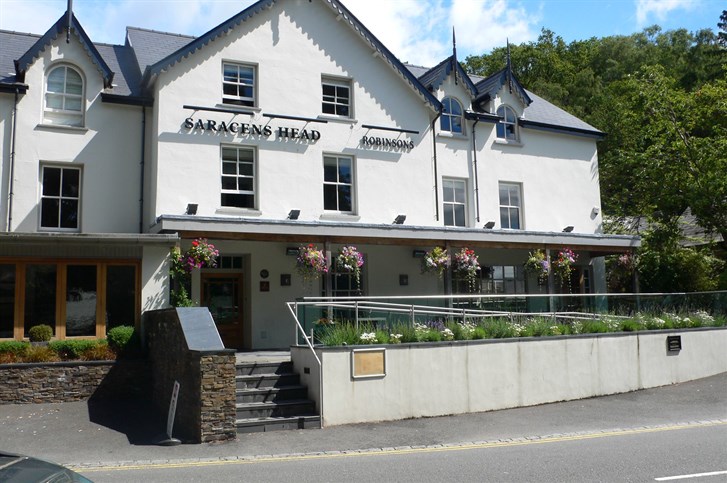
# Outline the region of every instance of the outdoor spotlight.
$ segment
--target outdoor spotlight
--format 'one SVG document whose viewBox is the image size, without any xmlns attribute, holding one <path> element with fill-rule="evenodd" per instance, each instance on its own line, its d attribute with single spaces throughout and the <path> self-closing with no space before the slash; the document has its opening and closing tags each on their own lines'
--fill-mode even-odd
<svg viewBox="0 0 727 483">
<path fill-rule="evenodd" d="M 574 228 L 574 226 L 568 226 L 563 229 L 563 232 L 568 233 L 572 232 Z"/>
<path fill-rule="evenodd" d="M 484 226 L 485 229 L 492 229 L 495 225 L 495 221 L 488 221 Z"/>
<path fill-rule="evenodd" d="M 395 224 L 399 224 L 399 225 L 404 223 L 406 219 L 406 215 L 402 214 L 398 214 L 400 215 L 397 215 L 393 223 Z"/>
<path fill-rule="evenodd" d="M 293 220 L 297 220 L 300 214 L 300 210 L 297 209 L 293 209 L 292 211 L 291 209 L 288 215 L 288 219 Z"/>
<path fill-rule="evenodd" d="M 198 204 L 192 203 L 188 203 L 187 206 L 185 214 L 190 215 L 196 215 L 198 207 Z"/>
</svg>

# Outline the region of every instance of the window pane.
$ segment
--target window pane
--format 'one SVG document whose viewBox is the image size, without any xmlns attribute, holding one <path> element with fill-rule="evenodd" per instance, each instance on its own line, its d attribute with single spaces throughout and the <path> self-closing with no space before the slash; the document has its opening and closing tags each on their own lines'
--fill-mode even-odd
<svg viewBox="0 0 727 483">
<path fill-rule="evenodd" d="M 59 67 L 50 72 L 48 76 L 47 85 L 47 91 L 57 93 L 64 93 L 65 75 L 65 68 Z"/>
<path fill-rule="evenodd" d="M 59 213 L 60 199 L 47 198 L 42 200 L 41 205 L 41 227 L 59 228 Z"/>
<path fill-rule="evenodd" d="M 136 288 L 136 268 L 133 266 L 107 266 L 106 314 L 106 325 L 107 331 L 112 328 L 123 325 L 135 326 Z"/>
<path fill-rule="evenodd" d="M 339 115 L 344 116 L 348 116 L 349 114 L 349 109 L 347 105 L 337 105 L 336 108 L 336 114 Z"/>
<path fill-rule="evenodd" d="M 223 162 L 222 167 L 222 172 L 223 174 L 227 174 L 236 175 L 237 173 L 237 163 L 225 162 Z"/>
<path fill-rule="evenodd" d="M 66 298 L 66 336 L 70 337 L 77 336 L 92 336 L 96 334 L 97 276 L 96 265 L 67 265 Z"/>
<path fill-rule="evenodd" d="M 507 185 L 505 185 L 501 184 L 499 188 L 499 199 L 500 205 L 509 205 L 509 193 Z"/>
<path fill-rule="evenodd" d="M 324 100 L 333 101 L 335 97 L 335 86 L 323 84 L 322 87 L 322 93 L 324 97 Z"/>
<path fill-rule="evenodd" d="M 322 105 L 322 112 L 325 114 L 331 114 L 335 115 L 336 113 L 336 108 L 334 104 L 330 104 L 324 103 Z"/>
<path fill-rule="evenodd" d="M 66 74 L 66 93 L 71 94 L 82 95 L 82 90 L 83 82 L 81 77 L 79 73 L 72 69 L 67 69 Z"/>
<path fill-rule="evenodd" d="M 452 117 L 451 122 L 452 120 L 452 127 L 451 132 L 461 133 L 463 132 L 462 127 L 462 122 L 460 117 Z"/>
<path fill-rule="evenodd" d="M 454 210 L 452 206 L 447 204 L 444 208 L 444 225 L 447 226 L 453 226 L 455 225 L 454 218 Z"/>
<path fill-rule="evenodd" d="M 27 337 L 29 329 L 34 326 L 44 324 L 51 326 L 55 335 L 56 299 L 56 265 L 26 265 L 24 336 Z"/>
<path fill-rule="evenodd" d="M 333 182 L 337 182 L 337 167 L 335 158 L 324 158 L 324 181 Z"/>
<path fill-rule="evenodd" d="M 505 125 L 499 122 L 496 126 L 496 132 L 497 138 L 504 139 L 506 138 L 505 127 Z"/>
<path fill-rule="evenodd" d="M 78 201 L 71 199 L 61 199 L 60 220 L 60 228 L 78 228 Z"/>
<path fill-rule="evenodd" d="M 224 80 L 227 81 L 237 82 L 238 78 L 238 69 L 236 65 L 230 64 L 223 64 L 223 72 Z"/>
<path fill-rule="evenodd" d="M 464 183 L 456 183 L 454 192 L 455 198 L 455 202 L 460 203 L 464 203 L 465 201 L 465 194 Z"/>
<path fill-rule="evenodd" d="M 505 229 L 509 229 L 510 228 L 509 215 L 508 209 L 506 208 L 501 207 L 500 210 L 500 220 L 501 228 Z"/>
<path fill-rule="evenodd" d="M 61 95 L 53 94 L 46 94 L 46 104 L 48 108 L 53 109 L 63 109 L 63 98 Z"/>
<path fill-rule="evenodd" d="M 519 217 L 519 213 L 517 208 L 511 208 L 509 209 L 510 213 L 509 212 L 510 220 L 510 228 L 513 229 L 520 229 Z"/>
<path fill-rule="evenodd" d="M 455 217 L 455 226 L 464 226 L 466 225 L 465 220 L 465 206 L 463 205 L 454 205 Z"/>
<path fill-rule="evenodd" d="M 80 171 L 76 169 L 64 169 L 62 179 L 62 196 L 67 197 L 78 197 L 79 193 L 79 183 Z"/>
<path fill-rule="evenodd" d="M 237 177 L 233 177 L 223 176 L 221 180 L 222 182 L 222 189 L 225 190 L 236 190 L 237 188 L 236 181 Z"/>
<path fill-rule="evenodd" d="M 239 166 L 239 170 L 241 175 L 251 176 L 254 174 L 253 169 L 253 164 L 249 163 L 241 163 Z"/>
<path fill-rule="evenodd" d="M 253 186 L 253 179 L 251 178 L 239 178 L 239 188 L 237 188 L 241 191 L 253 191 L 254 187 Z"/>
<path fill-rule="evenodd" d="M 352 211 L 352 205 L 351 186 L 339 186 L 339 211 L 344 211 L 348 212 Z"/>
<path fill-rule="evenodd" d="M 336 185 L 324 185 L 324 210 L 338 210 L 337 194 Z"/>
<path fill-rule="evenodd" d="M 451 128 L 450 117 L 447 115 L 442 115 L 440 119 L 441 119 L 440 123 L 440 127 L 442 131 L 448 131 L 448 132 L 452 130 Z"/>
<path fill-rule="evenodd" d="M 339 159 L 339 170 L 338 168 L 339 175 L 339 182 L 346 183 L 350 184 L 352 180 L 351 171 L 351 166 L 349 160 Z"/>
<path fill-rule="evenodd" d="M 233 194 L 227 193 L 222 193 L 221 198 L 221 202 L 222 206 L 226 206 L 248 208 L 254 208 L 254 195 Z"/>
<path fill-rule="evenodd" d="M 13 264 L 0 265 L 0 338 L 11 338 L 14 336 L 15 296 L 16 266 Z"/>
<path fill-rule="evenodd" d="M 508 203 L 512 206 L 520 206 L 520 196 L 518 187 L 514 186 L 511 186 L 509 190 L 510 199 L 510 203 Z"/>
<path fill-rule="evenodd" d="M 223 93 L 224 95 L 233 96 L 238 96 L 238 86 L 234 84 L 223 84 Z"/>
<path fill-rule="evenodd" d="M 228 148 L 223 148 L 222 151 L 222 159 L 225 161 L 232 161 L 236 162 L 237 160 L 237 151 L 236 149 Z"/>
<path fill-rule="evenodd" d="M 43 170 L 43 196 L 60 196 L 61 174 L 61 168 L 51 168 L 45 167 Z"/>
</svg>

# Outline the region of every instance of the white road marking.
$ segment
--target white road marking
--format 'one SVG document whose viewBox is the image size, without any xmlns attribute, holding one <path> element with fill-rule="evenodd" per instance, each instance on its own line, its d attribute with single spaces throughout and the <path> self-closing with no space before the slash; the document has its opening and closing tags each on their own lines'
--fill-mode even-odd
<svg viewBox="0 0 727 483">
<path fill-rule="evenodd" d="M 698 473 L 696 474 L 682 475 L 666 477 L 655 478 L 655 481 L 668 481 L 684 479 L 704 477 L 720 475 L 727 475 L 727 471 L 717 471 L 715 472 Z"/>
</svg>

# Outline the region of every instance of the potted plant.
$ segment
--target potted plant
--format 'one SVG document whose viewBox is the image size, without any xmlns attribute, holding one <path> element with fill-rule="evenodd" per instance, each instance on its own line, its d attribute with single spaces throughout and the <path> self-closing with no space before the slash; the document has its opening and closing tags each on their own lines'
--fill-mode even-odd
<svg viewBox="0 0 727 483">
<path fill-rule="evenodd" d="M 355 246 L 343 246 L 340 250 L 336 258 L 337 267 L 354 275 L 357 287 L 360 287 L 360 279 L 361 269 L 364 264 L 364 260 L 363 255 L 359 252 Z"/>
<path fill-rule="evenodd" d="M 480 264 L 474 250 L 464 247 L 455 254 L 453 269 L 456 274 L 467 282 L 470 292 L 474 291 L 478 273 L 480 270 Z"/>
<path fill-rule="evenodd" d="M 450 265 L 450 261 L 448 252 L 445 248 L 439 247 L 435 247 L 431 250 L 426 252 L 422 260 L 422 273 L 432 273 L 441 278 Z"/>
<path fill-rule="evenodd" d="M 296 270 L 306 281 L 319 279 L 318 278 L 323 274 L 328 272 L 328 264 L 324 252 L 312 244 L 300 246 L 296 262 Z"/>
<path fill-rule="evenodd" d="M 544 284 L 548 277 L 550 267 L 545 254 L 543 250 L 537 250 L 533 252 L 530 252 L 524 266 L 526 271 L 537 275 L 539 284 Z"/>
<path fill-rule="evenodd" d="M 565 248 L 559 251 L 556 259 L 552 261 L 552 268 L 554 273 L 560 281 L 562 287 L 567 284 L 570 289 L 570 278 L 572 271 L 572 267 L 578 257 L 570 248 Z"/>
</svg>

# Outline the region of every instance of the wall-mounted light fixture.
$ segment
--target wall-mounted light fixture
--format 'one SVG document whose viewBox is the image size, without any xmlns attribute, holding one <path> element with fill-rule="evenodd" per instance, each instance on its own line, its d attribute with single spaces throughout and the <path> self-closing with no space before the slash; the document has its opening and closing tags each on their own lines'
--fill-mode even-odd
<svg viewBox="0 0 727 483">
<path fill-rule="evenodd" d="M 573 231 L 574 230 L 574 226 L 566 226 L 562 231 L 566 233 L 569 233 Z"/>
<path fill-rule="evenodd" d="M 296 247 L 287 247 L 286 250 L 286 255 L 289 256 L 297 256 L 299 252 L 299 249 Z"/>
<path fill-rule="evenodd" d="M 398 225 L 404 224 L 404 223 L 406 219 L 406 215 L 402 214 L 400 214 L 396 216 L 393 223 L 396 224 L 400 224 Z"/>
<path fill-rule="evenodd" d="M 292 209 L 294 210 L 290 210 L 287 219 L 293 220 L 297 220 L 298 219 L 300 214 L 300 210 L 296 209 Z"/>
<path fill-rule="evenodd" d="M 425 256 L 426 252 L 425 250 L 413 250 L 413 257 L 416 258 L 422 258 Z"/>
<path fill-rule="evenodd" d="M 484 226 L 485 229 L 492 229 L 495 225 L 495 221 L 488 221 Z"/>
<path fill-rule="evenodd" d="M 188 203 L 186 209 L 185 214 L 190 215 L 196 215 L 198 207 L 198 204 L 194 203 Z"/>
</svg>

